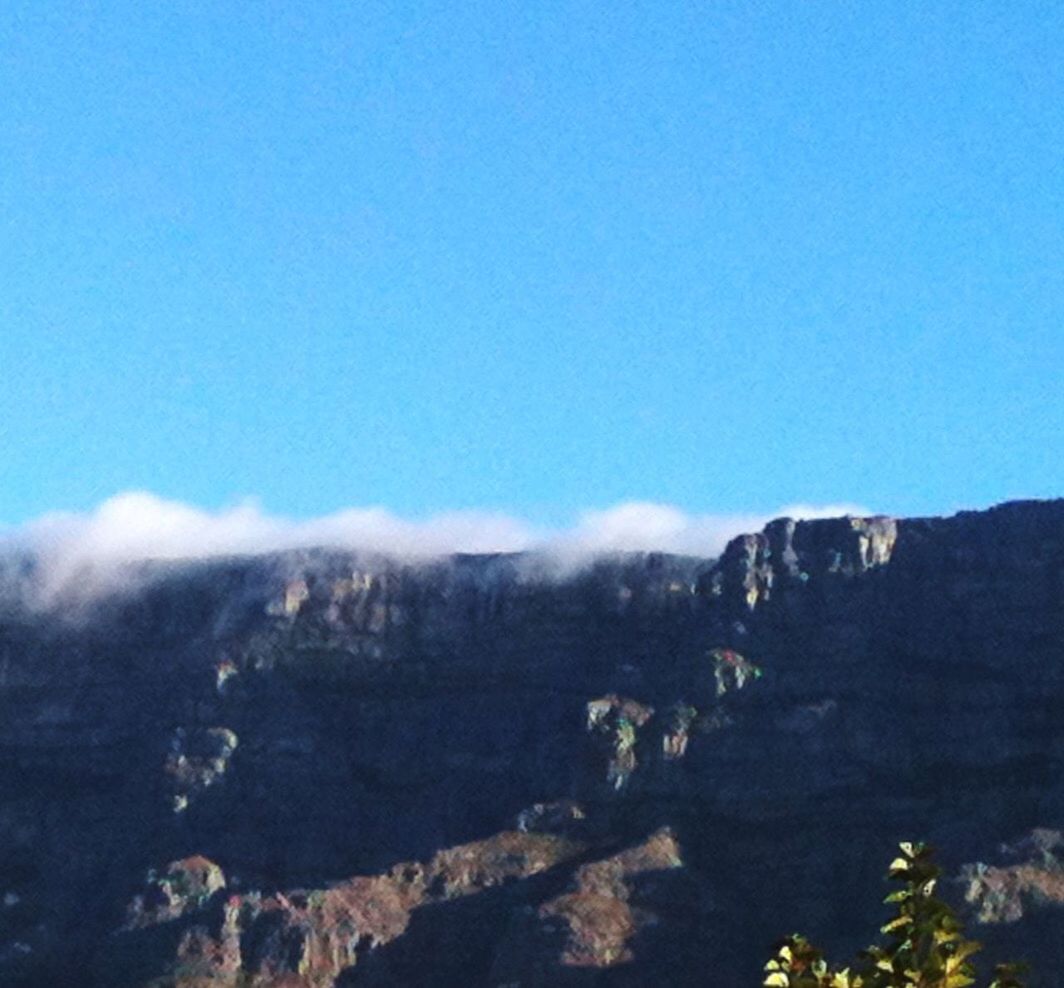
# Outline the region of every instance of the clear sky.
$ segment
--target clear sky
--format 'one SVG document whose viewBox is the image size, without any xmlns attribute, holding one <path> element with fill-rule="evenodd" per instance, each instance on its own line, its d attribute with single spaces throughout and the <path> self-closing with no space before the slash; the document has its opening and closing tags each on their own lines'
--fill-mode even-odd
<svg viewBox="0 0 1064 988">
<path fill-rule="evenodd" d="M 789 502 L 854 502 L 894 513 L 937 513 L 1014 497 L 1064 495 L 1064 10 L 1058 2 L 471 2 L 467 3 L 6 2 L 0 8 L 0 520 L 14 525 L 50 509 L 82 510 L 129 488 L 214 509 L 254 495 L 270 510 L 304 518 L 353 505 L 383 505 L 405 516 L 472 508 L 512 512 L 550 524 L 584 508 L 643 498 L 695 511 L 758 511 Z"/>
</svg>

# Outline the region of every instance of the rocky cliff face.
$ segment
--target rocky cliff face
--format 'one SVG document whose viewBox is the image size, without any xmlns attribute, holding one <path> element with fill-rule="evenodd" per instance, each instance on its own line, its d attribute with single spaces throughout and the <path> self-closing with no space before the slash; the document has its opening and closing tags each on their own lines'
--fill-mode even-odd
<svg viewBox="0 0 1064 988">
<path fill-rule="evenodd" d="M 1064 964 L 1064 871 L 1051 830 L 1064 824 L 1064 501 L 1015 503 L 946 519 L 779 521 L 732 542 L 718 561 L 645 555 L 600 560 L 566 576 L 529 557 L 458 557 L 422 566 L 344 553 L 311 552 L 146 570 L 140 591 L 101 598 L 75 620 L 28 610 L 10 595 L 0 626 L 0 984 L 117 986 L 506 985 L 755 985 L 774 938 L 797 927 L 840 955 L 862 946 L 880 919 L 881 874 L 898 839 L 924 838 L 938 845 L 984 941 L 996 951 L 1029 958 L 1052 986 Z M 18 580 L 33 582 L 33 561 L 20 561 Z"/>
</svg>

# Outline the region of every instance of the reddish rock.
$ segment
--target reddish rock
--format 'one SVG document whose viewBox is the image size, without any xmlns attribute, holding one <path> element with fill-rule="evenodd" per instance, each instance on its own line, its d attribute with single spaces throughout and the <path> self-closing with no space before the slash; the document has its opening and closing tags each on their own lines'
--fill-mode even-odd
<svg viewBox="0 0 1064 988">
<path fill-rule="evenodd" d="M 126 927 L 130 929 L 141 928 L 172 920 L 201 909 L 216 892 L 226 887 L 225 877 L 218 865 L 204 857 L 197 855 L 169 863 L 161 874 L 149 872 L 146 891 L 135 898 L 128 911 Z"/>
</svg>

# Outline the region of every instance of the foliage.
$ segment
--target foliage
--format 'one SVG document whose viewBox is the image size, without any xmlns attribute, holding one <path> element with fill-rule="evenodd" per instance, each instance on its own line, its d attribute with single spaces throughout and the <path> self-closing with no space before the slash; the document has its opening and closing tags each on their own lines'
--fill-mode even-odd
<svg viewBox="0 0 1064 988">
<path fill-rule="evenodd" d="M 769 988 L 961 988 L 975 984 L 975 973 L 969 961 L 982 945 L 964 937 L 961 923 L 949 905 L 933 895 L 941 871 L 934 865 L 932 849 L 924 844 L 902 843 L 900 856 L 890 864 L 889 877 L 902 883 L 902 888 L 888 895 L 884 901 L 895 906 L 898 913 L 880 929 L 887 942 L 867 948 L 851 967 L 837 968 L 827 963 L 821 951 L 800 935 L 792 935 L 781 943 L 774 958 L 766 964 L 763 985 Z M 989 988 L 1023 988 L 1015 965 L 998 965 Z"/>
</svg>

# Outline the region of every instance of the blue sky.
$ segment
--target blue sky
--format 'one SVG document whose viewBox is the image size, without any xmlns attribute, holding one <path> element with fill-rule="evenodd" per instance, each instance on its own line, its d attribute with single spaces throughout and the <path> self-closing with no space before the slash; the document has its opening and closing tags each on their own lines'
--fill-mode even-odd
<svg viewBox="0 0 1064 988">
<path fill-rule="evenodd" d="M 460 508 L 510 512 L 544 525 L 630 499 L 668 503 L 690 512 L 760 512 L 788 502 L 852 502 L 895 513 L 938 513 L 1013 497 L 1064 495 L 1064 59 L 1064 9 L 1053 3 L 319 3 L 9 3 L 0 12 L 0 524 L 18 524 L 52 509 L 84 511 L 122 490 L 141 490 L 214 510 L 254 496 L 270 511 L 306 518 L 354 505 L 383 505 L 407 518 Z"/>
</svg>

